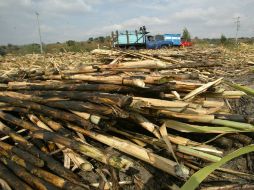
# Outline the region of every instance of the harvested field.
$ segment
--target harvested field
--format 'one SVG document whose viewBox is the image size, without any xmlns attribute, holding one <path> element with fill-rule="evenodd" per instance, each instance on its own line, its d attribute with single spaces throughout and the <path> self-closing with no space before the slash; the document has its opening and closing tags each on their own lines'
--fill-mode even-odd
<svg viewBox="0 0 254 190">
<path fill-rule="evenodd" d="M 129 51 L 95 49 L 90 53 L 68 53 L 40 55 L 36 54 L 21 56 L 8 55 L 0 58 L 0 177 L 13 189 L 84 189 L 180 189 L 195 189 L 195 184 L 200 189 L 254 189 L 253 153 L 246 154 L 253 151 L 254 114 L 253 93 L 234 85 L 234 81 L 253 88 L 253 72 L 254 60 L 253 47 L 242 44 L 239 49 L 234 51 L 222 48 L 195 48 Z M 203 172 L 204 180 L 198 179 L 201 183 L 190 182 L 192 186 L 183 186 L 194 173 L 208 165 L 214 170 Z M 220 161 L 220 165 L 211 165 Z M 226 155 L 232 155 L 230 160 Z"/>
</svg>

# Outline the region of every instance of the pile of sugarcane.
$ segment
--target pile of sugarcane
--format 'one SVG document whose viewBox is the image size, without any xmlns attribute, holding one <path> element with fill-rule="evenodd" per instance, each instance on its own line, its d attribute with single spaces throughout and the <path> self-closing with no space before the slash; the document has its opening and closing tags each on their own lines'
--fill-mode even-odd
<svg viewBox="0 0 254 190">
<path fill-rule="evenodd" d="M 253 54 L 253 47 L 245 44 L 240 44 L 238 48 L 233 49 L 229 49 L 221 47 L 203 47 L 195 46 L 187 48 L 175 48 L 151 50 L 141 50 L 137 52 L 130 52 L 115 50 L 104 50 L 100 49 L 92 51 L 92 53 L 84 52 L 78 52 L 52 53 L 54 54 L 48 53 L 44 55 L 37 54 L 17 55 L 7 55 L 3 57 L 0 56 L 0 78 L 15 77 L 15 80 L 26 77 L 26 75 L 32 72 L 42 73 L 46 70 L 52 72 L 58 72 L 68 68 L 72 70 L 87 65 L 98 65 L 102 63 L 111 63 L 126 61 L 138 61 L 146 59 L 159 60 L 169 63 L 175 63 L 171 67 L 171 69 L 188 71 L 189 72 L 197 72 L 204 75 L 209 78 L 214 76 L 231 77 L 245 74 L 251 71 L 251 67 L 254 63 Z"/>
<path fill-rule="evenodd" d="M 145 184 L 136 181 L 138 174 L 133 175 L 130 171 L 134 169 L 138 163 L 145 167 L 150 166 L 175 179 L 175 186 L 180 186 L 190 177 L 192 173 L 209 164 L 220 160 L 236 143 L 246 145 L 253 143 L 249 134 L 254 131 L 254 126 L 244 116 L 233 113 L 228 99 L 238 99 L 246 94 L 241 91 L 225 90 L 222 84 L 224 78 L 208 77 L 200 73 L 195 73 L 180 69 L 184 63 L 177 63 L 174 59 L 156 58 L 139 53 L 118 52 L 117 56 L 107 64 L 101 64 L 85 65 L 71 69 L 27 71 L 22 77 L 17 74 L 6 75 L 1 79 L 0 90 L 0 133 L 2 134 L 0 142 L 0 178 L 9 186 L 13 189 L 37 189 L 41 190 L 52 189 L 89 189 L 96 188 L 105 189 L 109 188 L 119 189 L 131 184 L 138 184 L 141 189 Z M 254 180 L 253 175 L 245 172 L 222 167 L 208 177 L 207 182 L 218 181 L 246 184 Z M 79 171 L 94 172 L 98 177 L 98 183 L 90 183 Z M 129 177 L 130 180 L 119 180 L 119 172 Z M 127 56 L 138 57 L 138 60 L 127 61 Z"/>
</svg>

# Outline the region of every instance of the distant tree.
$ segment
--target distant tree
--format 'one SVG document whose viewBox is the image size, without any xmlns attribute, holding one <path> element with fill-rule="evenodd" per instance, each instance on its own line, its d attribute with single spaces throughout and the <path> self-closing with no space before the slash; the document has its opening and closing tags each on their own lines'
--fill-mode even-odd
<svg viewBox="0 0 254 190">
<path fill-rule="evenodd" d="M 3 56 L 7 54 L 6 49 L 6 47 L 4 46 L 0 46 L 0 56 Z"/>
<path fill-rule="evenodd" d="M 13 46 L 13 45 L 9 43 L 7 46 L 10 50 Z"/>
<path fill-rule="evenodd" d="M 66 41 L 66 44 L 69 46 L 74 46 L 75 45 L 75 41 L 73 40 L 70 40 Z"/>
<path fill-rule="evenodd" d="M 202 41 L 196 36 L 195 36 L 192 41 L 196 43 Z"/>
<path fill-rule="evenodd" d="M 101 36 L 98 38 L 99 42 L 103 43 L 105 41 L 105 37 Z"/>
<path fill-rule="evenodd" d="M 220 40 L 221 44 L 225 44 L 227 41 L 227 39 L 225 35 L 223 33 L 220 38 Z"/>
<path fill-rule="evenodd" d="M 19 49 L 19 47 L 17 45 L 9 44 L 8 43 L 7 47 L 9 51 L 15 51 Z"/>
<path fill-rule="evenodd" d="M 95 39 L 92 37 L 90 37 L 87 41 L 87 43 L 91 44 Z"/>
<path fill-rule="evenodd" d="M 105 39 L 106 41 L 110 41 L 111 40 L 111 36 L 106 36 Z"/>
<path fill-rule="evenodd" d="M 187 28 L 184 28 L 183 31 L 182 37 L 184 41 L 190 42 L 191 40 L 191 36 Z"/>
</svg>

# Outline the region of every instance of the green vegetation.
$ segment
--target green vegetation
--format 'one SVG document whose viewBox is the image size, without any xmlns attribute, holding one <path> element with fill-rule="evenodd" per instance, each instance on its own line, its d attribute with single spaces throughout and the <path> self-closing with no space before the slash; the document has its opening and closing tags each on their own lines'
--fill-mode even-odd
<svg viewBox="0 0 254 190">
<path fill-rule="evenodd" d="M 228 49 L 232 50 L 236 49 L 235 40 L 235 38 L 227 38 L 225 37 L 227 36 L 223 35 L 219 38 L 214 38 L 210 39 L 208 38 L 200 39 L 196 37 L 192 40 L 193 44 L 196 46 L 202 47 L 204 48 L 209 47 L 213 47 L 222 46 Z M 244 37 L 242 37 L 238 39 L 239 44 L 240 43 L 242 43 L 250 45 L 254 45 L 254 37 L 250 38 Z"/>
<path fill-rule="evenodd" d="M 244 92 L 249 95 L 254 97 L 254 89 L 251 88 L 247 86 L 239 85 L 241 84 L 232 83 L 228 81 L 225 81 L 223 82 L 230 86 L 238 90 L 240 90 Z"/>
<path fill-rule="evenodd" d="M 47 44 L 43 44 L 43 49 L 45 53 L 69 52 L 81 52 L 90 51 L 99 47 L 102 48 L 110 48 L 111 46 L 110 42 L 110 38 L 109 36 L 105 37 L 102 36 L 95 38 L 90 38 L 86 41 L 82 41 L 80 42 L 72 40 L 69 40 L 63 43 L 57 42 L 58 43 Z M 8 53 L 21 55 L 35 53 L 40 53 L 40 46 L 41 45 L 33 43 L 35 44 L 21 45 L 20 46 L 9 44 L 5 46 L 0 46 L 0 55 L 4 55 Z"/>
<path fill-rule="evenodd" d="M 183 41 L 185 41 L 190 42 L 191 40 L 191 36 L 187 28 L 184 28 L 183 31 L 182 37 Z"/>
<path fill-rule="evenodd" d="M 0 49 L 0 56 L 3 56 L 7 54 L 5 47 L 6 46 L 1 46 Z"/>
<path fill-rule="evenodd" d="M 221 44 L 223 44 L 223 45 L 227 43 L 227 39 L 225 35 L 223 34 L 222 33 L 220 40 Z"/>
<path fill-rule="evenodd" d="M 90 51 L 97 48 L 111 48 L 111 41 L 109 36 L 106 37 L 100 36 L 95 38 L 91 37 L 86 41 L 82 41 L 80 42 L 72 40 L 67 41 L 62 43 L 58 42 L 49 44 L 43 44 L 43 49 L 45 53 L 71 52 L 83 52 Z M 201 39 L 197 37 L 193 37 L 192 41 L 195 46 L 204 47 L 202 48 L 209 47 L 214 47 L 223 45 L 225 48 L 232 49 L 236 49 L 235 42 L 235 38 L 226 38 L 226 36 L 222 34 L 220 38 L 215 38 L 211 39 L 207 38 Z M 0 46 L 0 55 L 4 55 L 9 53 L 21 55 L 35 53 L 40 53 L 40 45 L 35 43 L 31 44 L 23 45 L 15 45 L 9 44 L 4 46 Z M 254 38 L 242 38 L 244 37 L 238 39 L 239 43 L 254 44 Z M 183 32 L 183 40 L 190 40 L 190 35 L 189 31 L 185 28 Z"/>
<path fill-rule="evenodd" d="M 182 186 L 180 190 L 195 190 L 203 180 L 209 176 L 212 172 L 219 168 L 223 165 L 231 160 L 248 153 L 254 152 L 254 145 L 250 145 L 238 149 L 233 152 L 228 154 L 222 158 L 221 159 L 220 161 L 213 163 L 199 170 L 190 177 L 186 183 Z"/>
</svg>

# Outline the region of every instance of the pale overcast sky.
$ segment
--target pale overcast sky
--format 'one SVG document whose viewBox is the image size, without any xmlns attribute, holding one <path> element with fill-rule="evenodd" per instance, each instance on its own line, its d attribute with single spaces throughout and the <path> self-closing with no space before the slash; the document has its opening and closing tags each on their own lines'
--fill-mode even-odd
<svg viewBox="0 0 254 190">
<path fill-rule="evenodd" d="M 245 36 L 249 37 L 254 36 L 254 0 L 134 0 L 37 0 L 0 0 L 0 44 L 5 44 L 9 43 L 16 44 L 39 43 L 35 11 L 37 11 L 40 15 L 41 30 L 43 42 L 47 43 L 58 42 L 63 42 L 67 40 L 86 40 L 90 37 L 103 36 L 110 35 L 112 30 L 133 30 L 145 25 L 148 31 L 150 31 L 154 34 L 161 33 L 182 33 L 182 28 L 187 27 L 193 37 L 197 36 L 201 38 L 208 37 L 219 37 L 222 33 L 229 37 L 234 37 L 236 28 L 234 21 L 235 17 L 240 16 L 241 25 L 240 26 L 239 36 Z"/>
</svg>

